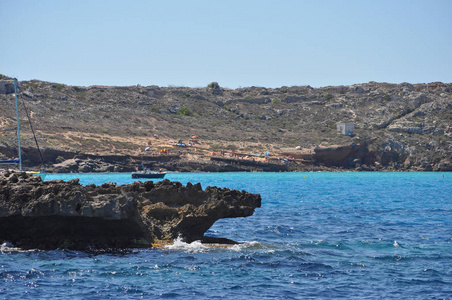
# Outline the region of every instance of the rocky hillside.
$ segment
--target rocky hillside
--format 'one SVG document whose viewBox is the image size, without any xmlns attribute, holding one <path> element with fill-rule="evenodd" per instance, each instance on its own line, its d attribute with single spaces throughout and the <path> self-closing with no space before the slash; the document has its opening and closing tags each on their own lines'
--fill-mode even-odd
<svg viewBox="0 0 452 300">
<path fill-rule="evenodd" d="M 41 148 L 58 153 L 72 153 L 98 155 L 118 155 L 143 156 L 149 153 L 158 154 L 162 147 L 171 148 L 179 139 L 186 143 L 192 142 L 195 147 L 190 149 L 177 149 L 173 150 L 187 160 L 205 159 L 213 151 L 224 151 L 248 154 L 261 154 L 268 151 L 273 158 L 282 157 L 303 158 L 305 162 L 318 166 L 375 170 L 383 169 L 452 171 L 452 85 L 438 82 L 426 84 L 396 84 L 371 82 L 349 86 L 333 86 L 318 88 L 307 86 L 297 86 L 276 88 L 252 87 L 234 89 L 227 89 L 214 82 L 203 88 L 143 86 L 98 86 L 82 87 L 33 80 L 20 82 L 19 99 L 26 103 Z M 0 152 L 9 157 L 16 146 L 14 92 L 11 79 L 4 76 L 0 81 Z M 20 118 L 24 147 L 33 147 L 33 141 L 25 113 L 21 106 Z M 352 122 L 354 126 L 354 136 L 346 136 L 337 132 L 337 122 Z M 149 144 L 151 152 L 143 151 Z"/>
</svg>

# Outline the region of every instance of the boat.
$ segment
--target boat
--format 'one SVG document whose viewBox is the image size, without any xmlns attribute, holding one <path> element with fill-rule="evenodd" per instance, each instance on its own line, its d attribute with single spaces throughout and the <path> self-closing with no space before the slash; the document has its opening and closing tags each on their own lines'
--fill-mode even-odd
<svg viewBox="0 0 452 300">
<path fill-rule="evenodd" d="M 141 164 L 141 171 L 139 171 L 139 165 L 136 166 L 136 172 L 132 172 L 132 178 L 136 179 L 137 178 L 155 179 L 162 178 L 166 175 L 166 172 L 160 172 L 152 171 L 144 166 L 144 164 Z"/>
<path fill-rule="evenodd" d="M 0 160 L 0 164 L 19 164 L 19 170 L 22 171 L 22 162 L 21 155 L 20 136 L 19 116 L 18 106 L 17 93 L 17 80 L 18 79 L 14 78 L 14 91 L 15 95 L 16 115 L 17 127 L 18 147 L 18 156 L 20 156 L 16 159 L 14 159 Z"/>
<path fill-rule="evenodd" d="M 18 164 L 19 166 L 19 171 L 21 172 L 23 171 L 22 167 L 21 146 L 19 119 L 19 112 L 17 90 L 18 86 L 18 82 L 16 78 L 14 78 L 14 91 L 15 95 L 16 117 L 17 126 L 18 148 L 18 158 L 14 159 L 12 159 L 0 160 L 0 164 L 10 165 L 11 164 Z M 29 121 L 30 125 L 36 144 L 41 160 L 42 165 L 44 166 L 44 161 L 33 129 L 29 115 L 24 102 L 22 100 L 27 117 Z M 41 174 L 41 172 L 27 172 L 30 173 L 37 174 Z"/>
<path fill-rule="evenodd" d="M 131 177 L 135 179 L 140 178 L 152 179 L 165 178 L 163 177 L 167 174 L 164 172 L 147 172 L 149 173 L 143 172 L 133 172 Z"/>
</svg>

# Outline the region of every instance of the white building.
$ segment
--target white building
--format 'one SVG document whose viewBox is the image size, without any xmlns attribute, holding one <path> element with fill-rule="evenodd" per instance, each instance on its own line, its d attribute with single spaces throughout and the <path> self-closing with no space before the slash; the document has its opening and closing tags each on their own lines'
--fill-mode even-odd
<svg viewBox="0 0 452 300">
<path fill-rule="evenodd" d="M 337 123 L 337 132 L 338 134 L 342 134 L 350 136 L 354 135 L 354 123 Z"/>
</svg>

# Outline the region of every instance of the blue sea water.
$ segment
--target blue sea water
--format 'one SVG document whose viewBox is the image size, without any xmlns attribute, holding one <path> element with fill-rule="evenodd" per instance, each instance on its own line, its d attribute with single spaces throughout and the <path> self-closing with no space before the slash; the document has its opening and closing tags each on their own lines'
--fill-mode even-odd
<svg viewBox="0 0 452 300">
<path fill-rule="evenodd" d="M 452 299 L 452 173 L 174 173 L 166 176 L 173 181 L 201 183 L 203 187 L 216 186 L 232 188 L 262 194 L 262 205 L 252 217 L 220 220 L 206 233 L 212 236 L 225 237 L 244 243 L 226 248 L 208 248 L 197 242 L 189 244 L 179 240 L 165 249 L 134 249 L 122 254 L 97 254 L 66 250 L 44 251 L 22 251 L 5 242 L 0 248 L 0 299 L 130 299 L 153 298 L 176 299 L 392 299 Z M 131 183 L 130 174 L 49 174 L 45 179 L 70 179 L 78 176 L 83 184 L 110 182 Z"/>
</svg>

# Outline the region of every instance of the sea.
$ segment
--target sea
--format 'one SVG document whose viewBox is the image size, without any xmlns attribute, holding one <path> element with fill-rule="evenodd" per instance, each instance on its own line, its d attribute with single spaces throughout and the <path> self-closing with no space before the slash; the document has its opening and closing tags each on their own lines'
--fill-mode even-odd
<svg viewBox="0 0 452 300">
<path fill-rule="evenodd" d="M 0 299 L 452 299 L 452 173 L 354 172 L 302 172 L 298 173 L 168 173 L 166 178 L 183 184 L 200 182 L 203 187 L 218 186 L 258 193 L 262 195 L 262 207 L 256 209 L 252 217 L 218 220 L 205 235 L 228 238 L 241 243 L 230 247 L 208 247 L 198 242 L 188 243 L 179 238 L 171 246 L 155 249 L 128 249 L 119 253 L 74 251 L 63 249 L 48 251 L 32 250 L 24 251 L 5 241 L 0 247 Z M 113 182 L 124 184 L 133 182 L 129 174 L 47 174 L 44 180 L 80 178 L 82 184 Z"/>
</svg>

